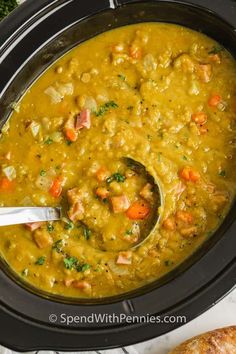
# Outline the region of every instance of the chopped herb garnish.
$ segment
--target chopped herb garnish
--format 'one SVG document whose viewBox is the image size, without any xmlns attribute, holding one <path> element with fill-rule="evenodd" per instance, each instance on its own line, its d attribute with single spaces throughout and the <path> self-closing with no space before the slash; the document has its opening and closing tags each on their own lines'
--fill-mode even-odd
<svg viewBox="0 0 236 354">
<path fill-rule="evenodd" d="M 34 263 L 37 265 L 43 265 L 45 263 L 46 257 L 44 256 L 40 256 L 42 257 L 39 257 L 37 261 Z"/>
<path fill-rule="evenodd" d="M 56 251 L 57 253 L 61 253 L 63 246 L 63 240 L 59 239 L 61 240 L 57 240 L 56 243 L 55 241 L 52 247 L 52 249 Z"/>
<path fill-rule="evenodd" d="M 188 159 L 184 154 L 183 159 L 184 160 L 186 160 L 187 162 Z"/>
<path fill-rule="evenodd" d="M 66 140 L 66 143 L 69 147 L 72 143 L 72 141 L 68 140 Z"/>
<path fill-rule="evenodd" d="M 207 53 L 210 54 L 218 54 L 218 53 L 223 51 L 224 49 L 224 47 L 220 46 L 216 46 L 212 47 L 212 49 Z"/>
<path fill-rule="evenodd" d="M 40 176 L 45 176 L 46 175 L 46 171 L 45 170 L 41 170 L 40 172 Z"/>
<path fill-rule="evenodd" d="M 115 173 L 111 176 L 107 178 L 106 182 L 109 184 L 114 181 L 118 182 L 119 183 L 123 183 L 126 179 L 126 177 L 120 173 L 118 172 L 116 173 Z"/>
<path fill-rule="evenodd" d="M 123 81 L 127 80 L 126 79 L 126 78 L 123 74 L 119 74 L 118 77 Z"/>
<path fill-rule="evenodd" d="M 97 112 L 95 113 L 97 117 L 100 116 L 104 115 L 107 111 L 109 111 L 110 108 L 114 108 L 112 109 L 118 108 L 118 106 L 114 101 L 110 101 L 101 106 Z"/>
<path fill-rule="evenodd" d="M 225 177 L 226 175 L 226 171 L 225 170 L 221 170 L 219 173 L 220 176 Z"/>
<path fill-rule="evenodd" d="M 76 267 L 78 263 L 78 259 L 75 257 L 68 257 L 64 258 L 64 264 L 66 269 L 71 270 L 75 267 Z"/>
<path fill-rule="evenodd" d="M 50 232 L 54 231 L 54 226 L 51 224 L 47 224 L 47 231 Z"/>
<path fill-rule="evenodd" d="M 91 234 L 91 230 L 85 225 L 83 225 L 83 234 L 85 239 L 88 240 L 90 239 Z"/>
<path fill-rule="evenodd" d="M 125 235 L 128 235 L 126 236 L 131 235 L 133 234 L 132 230 L 126 230 Z"/>
<path fill-rule="evenodd" d="M 27 267 L 26 269 L 24 269 L 21 273 L 22 276 L 28 276 L 29 269 L 28 271 Z"/>
<path fill-rule="evenodd" d="M 44 141 L 44 145 L 45 144 L 49 145 L 53 143 L 53 141 L 50 137 L 48 138 Z"/>
<path fill-rule="evenodd" d="M 84 272 L 89 269 L 90 269 L 91 266 L 90 265 L 86 263 L 87 264 L 83 264 L 82 267 L 82 272 Z"/>
<path fill-rule="evenodd" d="M 86 263 L 84 264 L 80 264 L 79 260 L 75 257 L 67 257 L 65 258 L 64 259 L 64 264 L 66 268 L 66 269 L 70 270 L 74 269 L 78 271 L 76 272 L 84 272 L 90 268 L 90 265 Z"/>
<path fill-rule="evenodd" d="M 75 227 L 74 226 L 73 222 L 68 220 L 64 227 L 65 230 L 71 230 Z"/>
</svg>

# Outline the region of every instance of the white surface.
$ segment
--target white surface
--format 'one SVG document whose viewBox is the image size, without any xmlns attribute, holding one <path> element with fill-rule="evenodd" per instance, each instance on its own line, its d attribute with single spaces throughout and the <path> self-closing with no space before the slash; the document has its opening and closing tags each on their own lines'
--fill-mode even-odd
<svg viewBox="0 0 236 354">
<path fill-rule="evenodd" d="M 174 347 L 187 339 L 204 332 L 212 330 L 218 328 L 232 325 L 236 325 L 236 289 L 212 308 L 194 320 L 178 329 L 173 331 L 168 334 L 156 339 L 140 344 L 135 345 L 134 348 L 141 354 L 167 354 L 169 350 L 174 348 Z"/>
</svg>

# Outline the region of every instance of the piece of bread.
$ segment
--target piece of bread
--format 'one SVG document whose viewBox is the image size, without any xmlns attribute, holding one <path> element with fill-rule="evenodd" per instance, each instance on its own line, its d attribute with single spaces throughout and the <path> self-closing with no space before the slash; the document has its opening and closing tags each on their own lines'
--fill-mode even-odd
<svg viewBox="0 0 236 354">
<path fill-rule="evenodd" d="M 195 337 L 183 343 L 168 354 L 236 354 L 236 326 L 232 326 L 224 328 L 215 330 Z"/>
</svg>

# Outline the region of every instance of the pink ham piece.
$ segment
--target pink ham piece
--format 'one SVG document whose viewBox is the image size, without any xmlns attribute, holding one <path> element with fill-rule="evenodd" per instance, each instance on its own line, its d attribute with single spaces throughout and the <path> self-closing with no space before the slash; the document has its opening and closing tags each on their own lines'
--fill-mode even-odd
<svg viewBox="0 0 236 354">
<path fill-rule="evenodd" d="M 44 222 L 35 222 L 33 223 L 29 223 L 25 224 L 26 228 L 30 231 L 32 232 L 36 230 L 42 226 Z"/>
<path fill-rule="evenodd" d="M 89 129 L 91 126 L 91 116 L 90 111 L 89 109 L 85 109 L 81 111 L 81 112 L 76 118 L 75 125 L 75 129 L 77 130 L 81 130 L 79 129 L 85 128 Z"/>
<path fill-rule="evenodd" d="M 126 211 L 129 207 L 130 206 L 130 202 L 126 195 L 122 195 L 118 196 L 115 196 L 110 199 L 111 200 L 112 208 L 114 213 L 122 213 Z"/>
<path fill-rule="evenodd" d="M 132 252 L 130 251 L 122 251 L 124 252 L 119 252 L 119 253 L 116 263 L 122 265 L 128 265 L 132 264 Z"/>
</svg>

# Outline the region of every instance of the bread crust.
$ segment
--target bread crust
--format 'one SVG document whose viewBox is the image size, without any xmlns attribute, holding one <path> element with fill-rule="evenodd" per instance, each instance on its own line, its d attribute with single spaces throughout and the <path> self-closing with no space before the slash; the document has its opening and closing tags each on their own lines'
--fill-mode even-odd
<svg viewBox="0 0 236 354">
<path fill-rule="evenodd" d="M 188 340 L 177 347 L 172 351 L 168 354 L 236 354 L 236 326 L 232 326 L 224 328 L 218 329 L 213 331 L 197 336 Z"/>
</svg>

